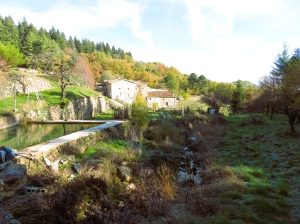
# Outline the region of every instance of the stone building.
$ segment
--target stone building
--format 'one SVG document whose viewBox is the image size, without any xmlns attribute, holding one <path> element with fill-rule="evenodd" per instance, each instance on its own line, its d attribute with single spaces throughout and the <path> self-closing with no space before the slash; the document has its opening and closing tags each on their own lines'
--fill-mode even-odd
<svg viewBox="0 0 300 224">
<path fill-rule="evenodd" d="M 155 107 L 156 109 L 161 108 L 167 108 L 165 109 L 176 108 L 177 106 L 177 100 L 175 96 L 167 90 L 155 90 L 154 92 L 152 88 L 152 91 L 149 91 L 146 98 L 147 103 L 150 108 L 154 108 Z"/>
<path fill-rule="evenodd" d="M 100 92 L 105 96 L 106 96 L 111 99 L 115 100 L 119 100 L 126 103 L 131 104 L 134 100 L 136 96 L 137 92 L 137 85 L 132 81 L 117 78 L 119 79 L 109 80 L 108 80 L 102 83 L 96 83 L 96 90 Z"/>
<path fill-rule="evenodd" d="M 102 83 L 96 83 L 95 85 L 97 91 L 102 92 L 103 95 L 111 99 L 116 100 L 122 101 L 126 103 L 131 104 L 138 95 L 143 96 L 146 100 L 149 107 L 152 108 L 155 106 L 155 108 L 176 108 L 177 104 L 177 100 L 175 96 L 167 90 L 152 89 L 146 85 L 148 84 L 142 81 L 126 80 L 118 78 L 113 80 L 108 80 Z"/>
</svg>

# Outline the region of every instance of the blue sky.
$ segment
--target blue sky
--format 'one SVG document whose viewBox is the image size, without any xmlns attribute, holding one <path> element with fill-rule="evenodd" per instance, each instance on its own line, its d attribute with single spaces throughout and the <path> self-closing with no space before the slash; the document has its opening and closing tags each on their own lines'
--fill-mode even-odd
<svg viewBox="0 0 300 224">
<path fill-rule="evenodd" d="M 233 82 L 239 79 L 246 80 L 257 83 L 260 77 L 268 74 L 277 54 L 281 52 L 285 41 L 292 53 L 295 48 L 300 48 L 300 0 L 294 0 L 158 0 L 54 0 L 50 1 L 38 0 L 16 0 L 12 1 L 0 0 L 0 13 L 2 17 L 10 15 L 16 23 L 24 18 L 38 28 L 42 27 L 49 30 L 53 26 L 68 36 L 84 38 L 98 42 L 102 41 L 131 52 L 136 61 L 153 62 L 159 61 L 168 66 L 175 66 L 181 73 L 188 74 L 193 72 L 199 75 L 204 75 L 209 79 L 215 81 Z"/>
</svg>

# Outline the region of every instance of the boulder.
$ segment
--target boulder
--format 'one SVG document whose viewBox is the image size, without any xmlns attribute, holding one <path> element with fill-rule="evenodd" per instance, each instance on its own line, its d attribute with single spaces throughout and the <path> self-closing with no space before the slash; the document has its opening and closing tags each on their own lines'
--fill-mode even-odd
<svg viewBox="0 0 300 224">
<path fill-rule="evenodd" d="M 123 181 L 129 182 L 132 176 L 132 172 L 131 168 L 130 168 L 126 166 L 119 166 L 117 169 L 117 175 L 119 179 L 123 182 L 125 182 Z"/>
<path fill-rule="evenodd" d="M 83 169 L 80 163 L 75 163 L 73 167 L 74 167 L 75 171 L 79 174 L 81 174 L 83 170 Z"/>
<path fill-rule="evenodd" d="M 136 188 L 135 184 L 131 183 L 129 184 L 124 188 L 128 191 L 131 191 L 136 189 Z"/>
<path fill-rule="evenodd" d="M 3 170 L 7 167 L 5 166 L 9 166 L 7 165 L 14 163 L 10 160 L 8 161 L 7 161 L 3 163 L 0 164 L 0 170 Z"/>
<path fill-rule="evenodd" d="M 72 174 L 73 174 L 73 170 L 72 167 L 68 167 L 70 166 L 66 167 L 63 171 L 63 176 L 68 177 Z"/>
<path fill-rule="evenodd" d="M 12 214 L 8 212 L 1 208 L 0 209 L 0 223 L 3 224 L 9 224 L 13 223 L 16 224 L 20 224 L 20 222 L 18 220 L 14 219 Z"/>
<path fill-rule="evenodd" d="M 10 164 L 10 165 L 6 167 L 6 169 L 1 172 L 0 173 L 0 177 L 6 185 L 7 184 L 11 184 L 21 182 L 21 181 L 26 175 L 26 165 L 20 164 Z"/>
</svg>

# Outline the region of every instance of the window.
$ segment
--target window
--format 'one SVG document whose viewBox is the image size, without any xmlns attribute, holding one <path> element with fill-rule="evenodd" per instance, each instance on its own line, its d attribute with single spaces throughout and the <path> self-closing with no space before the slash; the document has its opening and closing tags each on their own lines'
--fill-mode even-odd
<svg viewBox="0 0 300 224">
<path fill-rule="evenodd" d="M 166 102 L 166 106 L 168 106 L 168 102 Z"/>
</svg>

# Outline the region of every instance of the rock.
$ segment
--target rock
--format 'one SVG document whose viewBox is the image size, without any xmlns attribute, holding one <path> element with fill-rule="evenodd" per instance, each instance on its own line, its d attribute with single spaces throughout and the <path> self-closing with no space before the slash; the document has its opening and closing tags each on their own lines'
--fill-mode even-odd
<svg viewBox="0 0 300 224">
<path fill-rule="evenodd" d="M 49 166 L 51 169 L 52 170 L 57 173 L 58 173 L 58 163 L 59 163 L 61 159 L 60 158 L 53 162 L 51 162 L 48 158 L 44 158 L 44 160 L 47 166 Z"/>
<path fill-rule="evenodd" d="M 178 171 L 178 182 L 184 182 L 190 180 L 192 180 L 196 186 L 197 185 L 198 185 L 202 183 L 202 180 L 198 171 L 196 174 L 197 175 L 190 174 L 186 173 L 188 172 Z"/>
<path fill-rule="evenodd" d="M 138 172 L 139 176 L 148 176 L 152 174 L 153 174 L 153 169 L 149 167 L 145 167 L 141 168 Z"/>
<path fill-rule="evenodd" d="M 58 170 L 58 165 L 60 161 L 61 160 L 57 160 L 53 162 L 51 168 L 54 172 L 58 173 L 59 169 Z"/>
<path fill-rule="evenodd" d="M 47 158 L 44 158 L 44 160 L 47 166 L 51 166 L 52 162 Z"/>
<path fill-rule="evenodd" d="M 123 201 L 120 201 L 118 206 L 120 207 L 124 207 L 125 205 Z"/>
<path fill-rule="evenodd" d="M 179 171 L 178 174 L 178 182 L 182 182 L 186 181 L 190 179 L 190 175 L 185 172 L 181 171 Z"/>
<path fill-rule="evenodd" d="M 131 183 L 128 185 L 127 185 L 125 189 L 128 191 L 131 190 L 135 190 L 136 188 L 135 184 Z"/>
<path fill-rule="evenodd" d="M 75 161 L 75 155 L 65 155 L 61 156 L 62 161 L 63 160 L 70 161 Z"/>
<path fill-rule="evenodd" d="M 14 163 L 10 160 L 5 162 L 1 164 L 0 165 L 0 170 L 2 170 L 6 168 L 6 166 L 9 166 L 7 165 Z"/>
<path fill-rule="evenodd" d="M 73 174 L 71 174 L 68 179 L 68 181 L 72 181 L 75 177 L 75 175 Z"/>
<path fill-rule="evenodd" d="M 69 177 L 72 173 L 73 175 L 73 169 L 72 168 L 68 166 L 69 167 L 66 167 L 63 171 L 63 176 Z"/>
<path fill-rule="evenodd" d="M 21 224 L 21 222 L 17 221 L 19 220 L 13 219 L 12 219 L 10 223 L 13 224 Z"/>
<path fill-rule="evenodd" d="M 60 158 L 59 163 L 64 165 L 64 164 L 68 163 L 68 160 L 61 159 Z"/>
<path fill-rule="evenodd" d="M 132 172 L 131 168 L 130 168 L 126 166 L 119 166 L 117 169 L 117 175 L 119 179 L 123 182 L 125 182 L 123 181 L 129 182 L 132 176 Z"/>
<path fill-rule="evenodd" d="M 26 165 L 20 164 L 9 164 L 11 165 L 7 166 L 5 170 L 4 170 L 0 173 L 0 177 L 3 181 L 5 184 L 9 184 L 14 183 L 21 182 L 21 180 L 25 177 L 26 173 Z"/>
<path fill-rule="evenodd" d="M 196 141 L 196 137 L 191 137 L 186 140 L 190 141 Z"/>
<path fill-rule="evenodd" d="M 14 219 L 12 214 L 8 212 L 1 208 L 0 209 L 0 223 L 3 224 L 21 224 L 18 220 Z"/>
<path fill-rule="evenodd" d="M 80 174 L 82 173 L 82 167 L 80 163 L 75 163 L 77 164 L 73 164 L 75 165 L 73 166 L 77 173 Z"/>
</svg>

